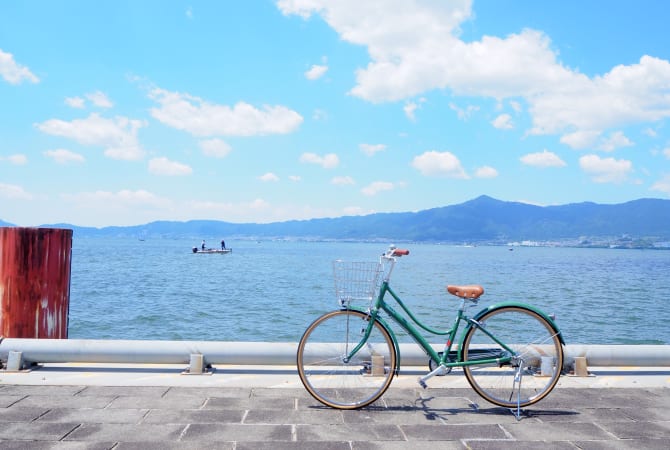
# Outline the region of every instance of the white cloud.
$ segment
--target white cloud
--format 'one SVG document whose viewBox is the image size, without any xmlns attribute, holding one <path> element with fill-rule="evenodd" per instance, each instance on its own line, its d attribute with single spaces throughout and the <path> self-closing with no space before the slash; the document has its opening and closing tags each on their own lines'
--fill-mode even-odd
<svg viewBox="0 0 670 450">
<path fill-rule="evenodd" d="M 249 210 L 253 211 L 257 211 L 264 212 L 272 207 L 270 203 L 263 199 L 257 198 L 259 199 L 255 199 L 251 202 L 245 203 L 244 204 Z"/>
<path fill-rule="evenodd" d="M 634 145 L 634 143 L 620 131 L 610 133 L 610 136 L 602 140 L 600 147 L 600 149 L 609 152 L 613 151 L 618 148 L 622 147 L 626 147 Z"/>
<path fill-rule="evenodd" d="M 386 149 L 386 145 L 382 144 L 359 144 L 359 149 L 364 153 L 369 156 L 372 156 L 377 153 Z"/>
<path fill-rule="evenodd" d="M 70 107 L 78 109 L 83 109 L 85 106 L 85 100 L 82 98 L 77 96 L 75 97 L 67 97 L 65 100 L 65 104 L 69 106 Z"/>
<path fill-rule="evenodd" d="M 10 163 L 14 165 L 23 165 L 27 164 L 28 160 L 27 156 L 23 154 L 12 154 L 14 155 L 10 155 L 7 157 L 0 157 L 0 160 L 6 159 Z"/>
<path fill-rule="evenodd" d="M 362 193 L 367 196 L 373 196 L 383 191 L 389 191 L 394 189 L 394 183 L 390 182 L 380 181 L 376 181 L 361 189 Z"/>
<path fill-rule="evenodd" d="M 653 129 L 648 127 L 642 132 L 646 135 L 653 138 L 657 137 L 657 133 L 656 130 Z"/>
<path fill-rule="evenodd" d="M 315 208 L 303 205 L 285 204 L 273 204 L 261 198 L 258 198 L 249 202 L 228 203 L 218 202 L 199 202 L 195 203 L 191 206 L 187 205 L 186 210 L 193 211 L 190 215 L 191 217 L 195 214 L 207 214 L 207 217 L 218 218 L 227 221 L 265 223 L 290 220 L 311 219 L 317 217 L 333 217 L 337 215 L 336 212 L 327 208 Z"/>
<path fill-rule="evenodd" d="M 227 156 L 232 150 L 231 146 L 224 141 L 220 139 L 214 139 L 204 140 L 199 143 L 204 155 L 217 158 L 223 158 Z"/>
<path fill-rule="evenodd" d="M 300 182 L 301 181 L 301 177 L 297 175 L 291 175 L 288 177 L 290 181 L 296 182 Z"/>
<path fill-rule="evenodd" d="M 366 210 L 360 207 L 354 206 L 351 206 L 343 208 L 342 213 L 346 216 L 354 216 L 371 214 L 375 211 Z"/>
<path fill-rule="evenodd" d="M 67 164 L 72 162 L 77 163 L 85 162 L 85 158 L 80 154 L 71 151 L 66 149 L 56 149 L 54 150 L 48 150 L 44 152 L 44 155 L 52 159 L 59 164 Z"/>
<path fill-rule="evenodd" d="M 0 183 L 0 197 L 12 200 L 32 200 L 33 196 L 22 188 L 21 186 L 3 183 Z"/>
<path fill-rule="evenodd" d="M 184 212 L 184 218 L 190 218 L 205 214 L 210 218 L 228 221 L 264 223 L 291 220 L 312 219 L 318 217 L 334 217 L 341 216 L 342 212 L 325 206 L 316 208 L 304 205 L 286 204 L 273 204 L 260 198 L 247 202 L 222 202 L 204 201 L 192 202 L 180 206 L 180 210 Z"/>
<path fill-rule="evenodd" d="M 245 102 L 239 102 L 232 107 L 225 105 L 212 104 L 200 98 L 186 94 L 158 89 L 154 89 L 149 93 L 149 97 L 161 106 L 150 110 L 151 115 L 162 123 L 171 127 L 188 132 L 196 136 L 249 136 L 273 134 L 286 134 L 295 131 L 303 121 L 302 115 L 284 106 L 272 106 L 266 105 L 259 109 Z"/>
<path fill-rule="evenodd" d="M 664 193 L 669 196 L 670 196 L 670 174 L 666 174 L 659 180 L 652 185 L 650 189 L 654 191 L 658 191 Z"/>
<path fill-rule="evenodd" d="M 475 112 L 479 111 L 480 107 L 475 105 L 469 105 L 465 108 L 461 108 L 453 102 L 449 102 L 449 108 L 456 112 L 459 119 L 462 120 L 467 121 Z"/>
<path fill-rule="evenodd" d="M 617 160 L 613 158 L 601 158 L 596 155 L 584 155 L 579 160 L 579 164 L 583 171 L 590 175 L 593 181 L 597 183 L 620 183 L 624 181 L 632 170 L 632 163 L 627 160 Z"/>
<path fill-rule="evenodd" d="M 607 129 L 633 123 L 660 121 L 670 116 L 670 98 L 667 94 L 670 65 L 669 61 L 645 55 L 637 63 L 617 66 L 602 75 L 590 77 L 565 66 L 560 62 L 549 37 L 540 31 L 528 29 L 502 37 L 484 35 L 480 40 L 466 42 L 460 38 L 460 26 L 473 16 L 471 0 L 407 2 L 400 0 L 341 0 L 334 2 L 327 0 L 280 0 L 276 5 L 286 15 L 295 14 L 305 18 L 317 13 L 346 42 L 367 47 L 370 62 L 356 71 L 356 83 L 349 93 L 372 102 L 400 101 L 434 89 L 446 89 L 455 95 L 488 97 L 500 101 L 511 98 L 525 101 L 532 118 L 531 134 L 547 134 L 568 135 L 583 132 L 600 134 Z"/>
<path fill-rule="evenodd" d="M 310 80 L 315 80 L 320 78 L 326 73 L 328 69 L 328 65 L 312 65 L 310 69 L 305 72 L 305 77 Z"/>
<path fill-rule="evenodd" d="M 117 117 L 113 119 L 106 119 L 93 112 L 87 119 L 76 119 L 70 122 L 57 119 L 52 119 L 35 125 L 39 130 L 47 134 L 64 137 L 75 141 L 83 145 L 101 146 L 105 148 L 104 153 L 110 158 L 124 160 L 139 160 L 146 154 L 139 144 L 137 137 L 138 130 L 146 124 L 142 121 L 129 119 L 125 117 Z"/>
<path fill-rule="evenodd" d="M 316 109 L 313 111 L 312 118 L 316 121 L 318 121 L 327 120 L 329 116 L 327 111 L 322 109 Z"/>
<path fill-rule="evenodd" d="M 480 178 L 486 179 L 491 178 L 495 178 L 498 176 L 498 172 L 495 168 L 488 166 L 484 166 L 479 168 L 475 171 L 475 177 Z"/>
<path fill-rule="evenodd" d="M 541 152 L 527 154 L 520 158 L 520 161 L 524 164 L 530 166 L 543 168 L 554 167 L 565 167 L 566 163 L 559 157 L 556 154 L 545 149 Z"/>
<path fill-rule="evenodd" d="M 412 101 L 408 102 L 404 105 L 403 109 L 407 118 L 413 122 L 417 120 L 416 119 L 415 112 L 421 108 L 421 104 L 426 102 L 426 99 L 422 97 L 416 102 Z"/>
<path fill-rule="evenodd" d="M 343 0 L 336 2 L 325 0 L 281 0 L 276 4 L 284 14 L 296 14 L 306 18 L 313 14 L 320 14 L 327 23 L 340 34 L 341 39 L 354 44 L 367 46 L 372 62 L 364 69 L 359 69 L 356 74 L 358 85 L 351 90 L 351 94 L 373 101 L 398 100 L 423 91 L 440 83 L 437 69 L 446 57 L 439 58 L 442 49 L 434 47 L 434 43 L 453 39 L 451 34 L 470 13 L 469 1 L 433 2 L 434 8 L 424 7 L 415 3 L 410 6 L 402 0 L 367 1 Z"/>
<path fill-rule="evenodd" d="M 92 93 L 86 94 L 86 98 L 88 98 L 95 106 L 103 108 L 109 108 L 113 107 L 113 104 L 106 94 L 100 91 L 97 91 Z"/>
<path fill-rule="evenodd" d="M 191 167 L 185 164 L 169 160 L 168 158 L 162 157 L 152 158 L 148 163 L 148 168 L 149 172 L 156 175 L 175 176 L 191 175 L 193 171 Z"/>
<path fill-rule="evenodd" d="M 337 167 L 339 164 L 339 159 L 337 155 L 333 153 L 327 154 L 323 156 L 318 155 L 314 153 L 307 152 L 302 154 L 299 160 L 303 163 L 308 163 L 320 165 L 327 169 L 331 169 Z"/>
<path fill-rule="evenodd" d="M 269 172 L 257 178 L 260 180 L 264 182 L 275 182 L 279 181 L 279 177 L 273 173 Z"/>
<path fill-rule="evenodd" d="M 451 178 L 465 179 L 469 178 L 463 169 L 459 160 L 455 155 L 450 152 L 427 151 L 413 159 L 411 165 L 418 170 L 424 175 L 429 176 L 443 176 Z"/>
<path fill-rule="evenodd" d="M 600 134 L 600 131 L 586 130 L 582 130 L 569 133 L 564 135 L 560 138 L 560 142 L 565 144 L 574 149 L 584 149 L 593 146 L 595 142 Z"/>
<path fill-rule="evenodd" d="M 615 66 L 609 73 L 590 79 L 583 75 L 571 72 L 568 77 L 543 94 L 530 98 L 534 126 L 531 132 L 537 134 L 563 133 L 571 129 L 601 133 L 605 129 L 631 123 L 644 122 L 654 122 L 670 116 L 670 99 L 664 93 L 668 87 L 667 81 L 670 77 L 670 62 L 644 55 L 637 64 Z"/>
<path fill-rule="evenodd" d="M 670 148 L 667 148 L 663 150 L 663 154 L 664 154 L 666 158 L 670 159 Z"/>
<path fill-rule="evenodd" d="M 106 94 L 100 91 L 96 91 L 91 93 L 86 94 L 85 97 L 95 106 L 102 108 L 110 108 L 114 106 L 112 101 L 108 98 Z M 75 97 L 66 97 L 65 100 L 66 105 L 78 109 L 84 109 L 86 105 L 85 104 L 85 99 L 76 95 Z"/>
<path fill-rule="evenodd" d="M 28 68 L 19 64 L 14 60 L 14 56 L 10 53 L 5 52 L 0 49 L 0 75 L 6 81 L 11 84 L 17 85 L 26 80 L 33 83 L 37 83 L 40 81 L 38 77 L 33 74 Z"/>
<path fill-rule="evenodd" d="M 355 183 L 354 179 L 350 176 L 337 176 L 332 178 L 330 183 L 334 185 L 354 185 Z"/>
<path fill-rule="evenodd" d="M 255 199 L 249 202 L 242 202 L 238 203 L 228 202 L 198 201 L 194 201 L 189 204 L 187 209 L 199 213 L 205 213 L 212 217 L 217 217 L 217 216 L 229 218 L 234 215 L 238 215 L 243 217 L 270 209 L 271 205 L 266 201 L 262 199 Z"/>
<path fill-rule="evenodd" d="M 405 113 L 406 117 L 412 121 L 416 121 L 415 112 L 419 107 L 415 102 L 409 102 L 404 105 L 403 109 Z"/>
<path fill-rule="evenodd" d="M 498 116 L 491 122 L 494 127 L 498 129 L 510 129 L 514 128 L 511 116 L 505 113 Z"/>
<path fill-rule="evenodd" d="M 85 192 L 74 194 L 63 194 L 62 198 L 80 208 L 92 211 L 99 211 L 105 216 L 117 214 L 120 211 L 128 212 L 135 211 L 137 207 L 166 208 L 171 205 L 171 201 L 167 199 L 160 197 L 146 190 L 136 190 L 124 189 L 117 192 L 103 191 Z"/>
</svg>

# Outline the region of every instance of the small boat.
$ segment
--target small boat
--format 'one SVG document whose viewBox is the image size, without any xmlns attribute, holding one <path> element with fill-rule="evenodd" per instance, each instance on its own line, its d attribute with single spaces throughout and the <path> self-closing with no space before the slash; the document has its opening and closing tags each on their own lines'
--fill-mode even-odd
<svg viewBox="0 0 670 450">
<path fill-rule="evenodd" d="M 220 249 L 210 248 L 200 249 L 197 247 L 193 247 L 192 249 L 192 253 L 205 254 L 223 254 L 232 253 L 232 248 Z"/>
</svg>

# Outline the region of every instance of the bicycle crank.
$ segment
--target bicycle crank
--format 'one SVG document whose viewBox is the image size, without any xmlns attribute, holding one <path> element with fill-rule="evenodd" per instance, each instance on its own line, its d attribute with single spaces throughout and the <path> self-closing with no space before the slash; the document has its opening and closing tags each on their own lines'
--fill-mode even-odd
<svg viewBox="0 0 670 450">
<path fill-rule="evenodd" d="M 432 359 L 429 359 L 428 365 L 430 372 L 434 372 L 438 367 L 437 363 L 431 358 Z M 435 376 L 443 376 L 448 374 L 452 371 L 452 367 L 445 367 L 445 371 L 441 371 L 435 374 Z M 447 357 L 447 362 L 452 362 L 452 358 L 451 355 Z M 439 352 L 438 354 L 441 358 L 443 354 L 443 352 Z"/>
<path fill-rule="evenodd" d="M 422 388 L 426 389 L 427 387 L 426 381 L 431 378 L 435 376 L 439 376 L 446 375 L 451 368 L 447 368 L 447 367 L 441 364 L 432 371 L 426 375 L 418 378 L 418 382 Z"/>
</svg>

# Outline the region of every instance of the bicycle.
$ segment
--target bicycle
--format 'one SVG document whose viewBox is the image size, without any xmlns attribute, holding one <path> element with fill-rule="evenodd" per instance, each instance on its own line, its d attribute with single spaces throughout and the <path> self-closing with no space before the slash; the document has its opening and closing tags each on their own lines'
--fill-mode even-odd
<svg viewBox="0 0 670 450">
<path fill-rule="evenodd" d="M 429 357 L 429 372 L 418 380 L 423 389 L 427 387 L 426 381 L 434 376 L 445 375 L 456 367 L 462 368 L 469 384 L 481 397 L 493 404 L 516 409 L 517 419 L 522 408 L 544 399 L 557 384 L 563 367 L 565 341 L 553 318 L 533 306 L 515 302 L 500 303 L 482 309 L 471 318 L 465 314 L 466 306 L 476 305 L 484 290 L 481 285 L 447 285 L 447 291 L 462 300 L 453 326 L 446 330 L 439 330 L 426 325 L 418 319 L 388 284 L 398 258 L 408 255 L 409 251 L 390 247 L 375 263 L 334 261 L 335 289 L 340 308 L 322 315 L 309 325 L 299 342 L 297 353 L 297 367 L 300 379 L 309 393 L 322 404 L 339 409 L 358 409 L 372 404 L 382 396 L 400 370 L 400 345 L 388 321 L 396 322 Z M 420 332 L 419 328 L 433 335 L 447 337 L 443 352 L 437 351 Z M 396 311 L 386 300 L 388 295 L 405 311 L 406 317 Z M 366 308 L 354 304 L 358 299 L 369 302 Z M 457 333 L 463 324 L 464 328 L 456 345 Z"/>
</svg>

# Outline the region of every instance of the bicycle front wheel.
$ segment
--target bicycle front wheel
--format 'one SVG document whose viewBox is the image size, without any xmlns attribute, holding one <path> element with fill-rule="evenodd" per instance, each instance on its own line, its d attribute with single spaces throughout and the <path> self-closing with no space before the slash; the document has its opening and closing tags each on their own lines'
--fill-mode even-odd
<svg viewBox="0 0 670 450">
<path fill-rule="evenodd" d="M 494 404 L 508 408 L 523 407 L 536 403 L 545 397 L 557 384 L 563 365 L 563 349 L 557 332 L 548 321 L 532 310 L 515 306 L 507 306 L 494 309 L 486 313 L 478 320 L 478 324 L 469 329 L 463 341 L 462 357 L 465 362 L 472 363 L 479 361 L 490 360 L 481 364 L 469 365 L 464 366 L 465 375 L 472 388 L 484 399 Z M 489 336 L 491 335 L 513 349 L 513 353 L 506 350 Z M 492 359 L 511 357 L 511 362 L 500 364 L 492 361 Z"/>
<path fill-rule="evenodd" d="M 375 319 L 368 337 L 358 352 L 349 359 L 349 354 L 365 338 L 365 334 L 370 324 L 370 318 L 367 314 L 353 310 L 341 310 L 328 313 L 315 320 L 307 329 L 300 340 L 297 353 L 297 366 L 300 379 L 307 390 L 315 399 L 328 406 L 339 409 L 357 409 L 371 404 L 381 397 L 391 383 L 395 370 L 397 357 L 392 338 L 384 326 Z"/>
</svg>

